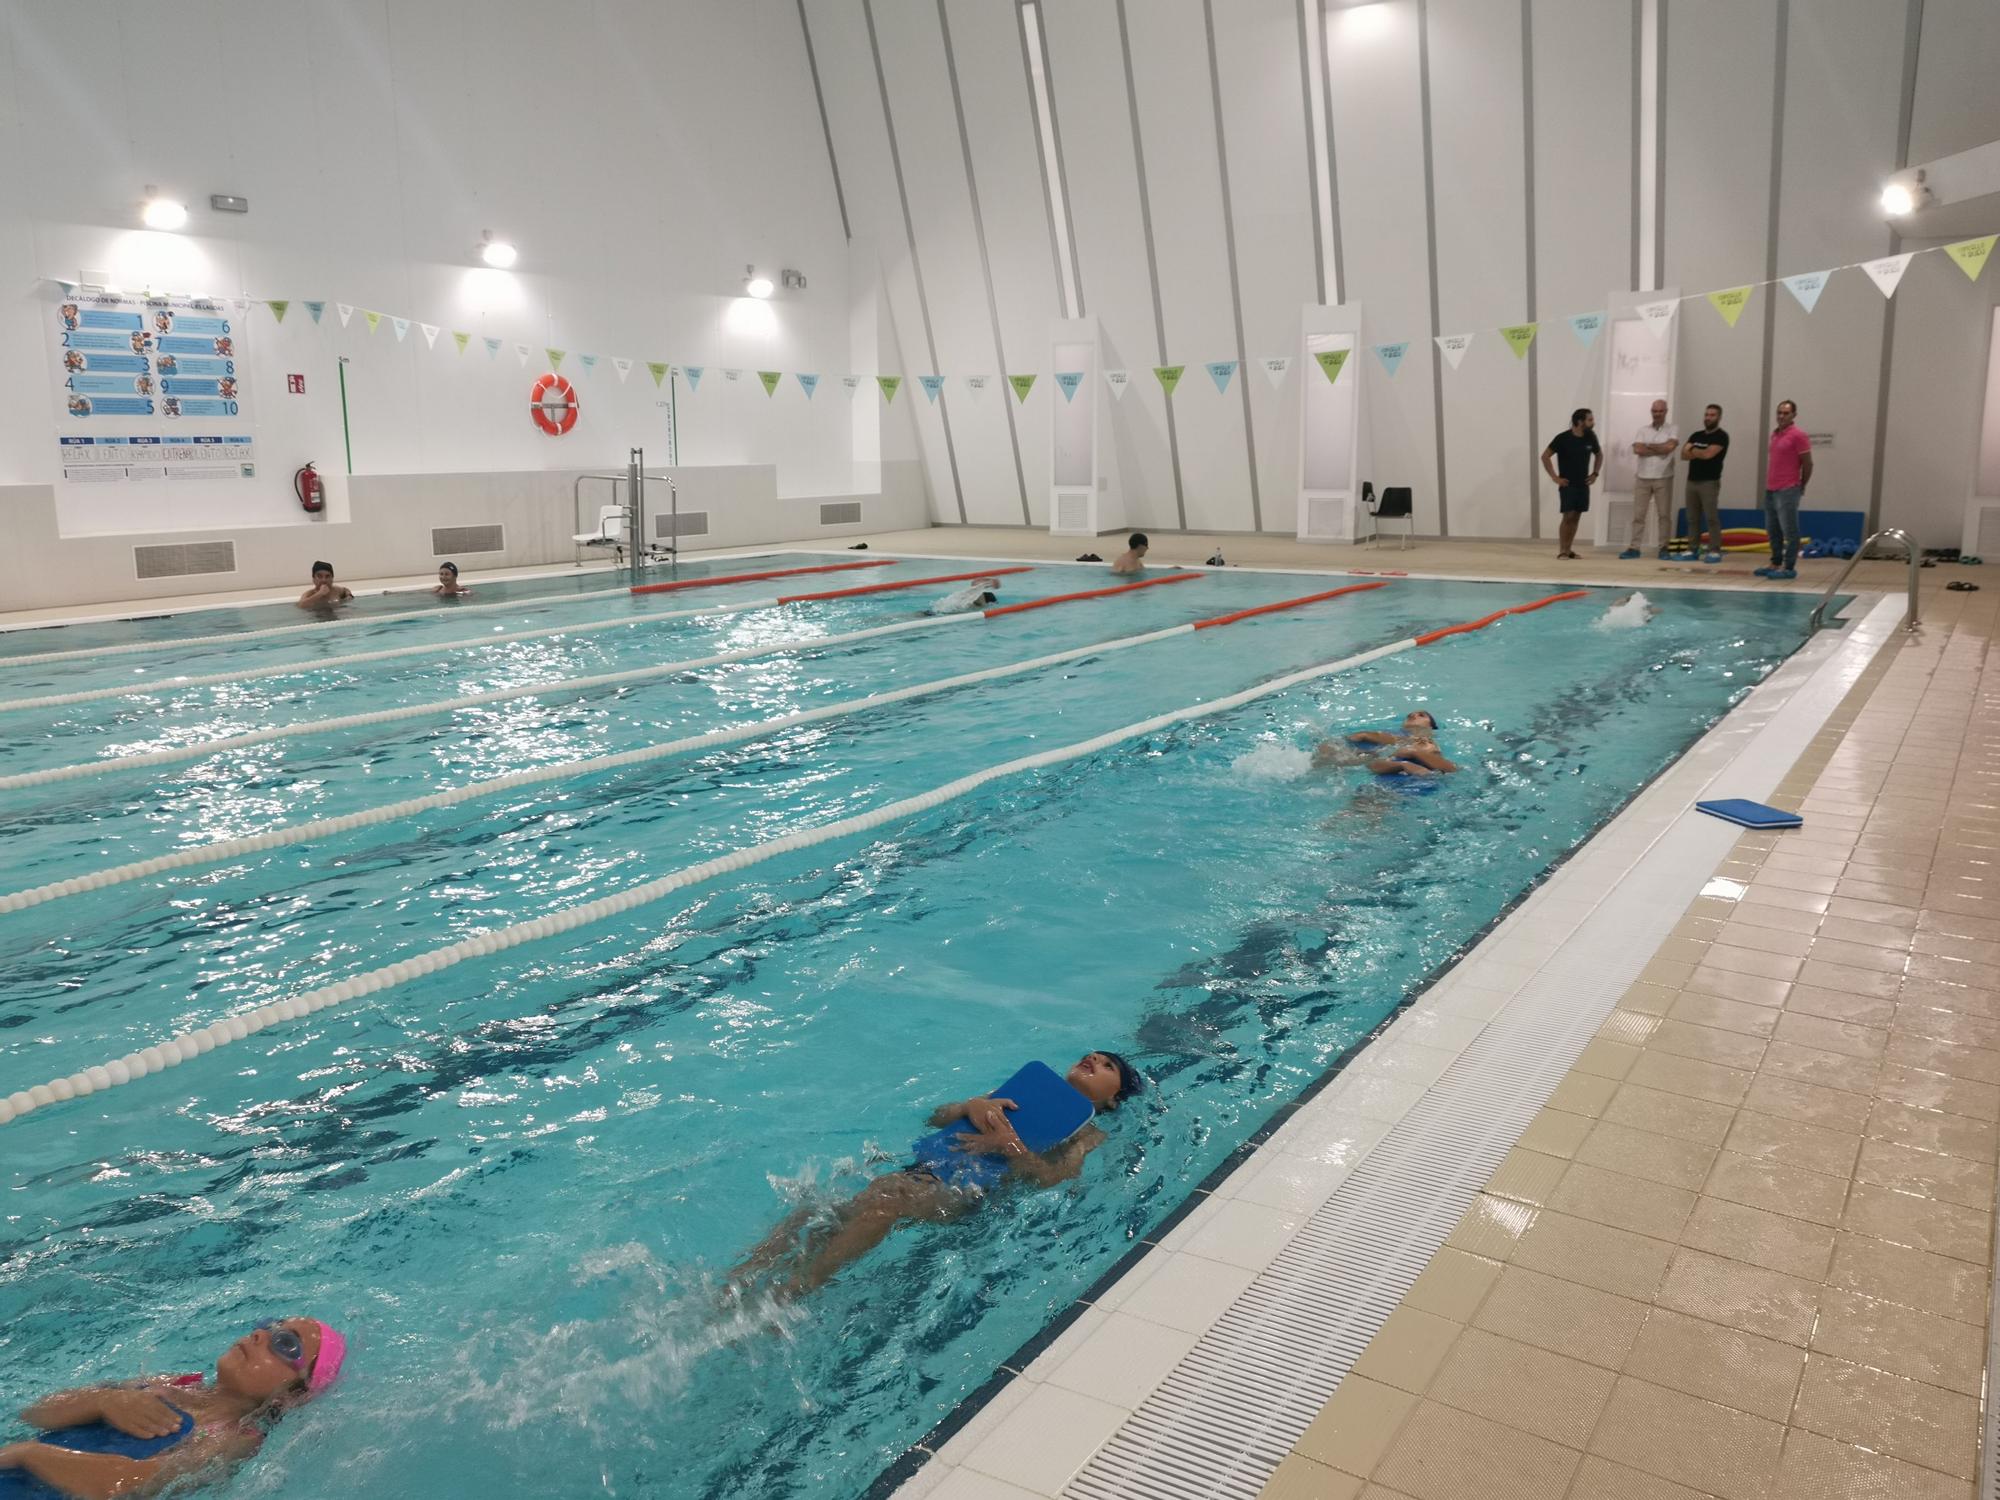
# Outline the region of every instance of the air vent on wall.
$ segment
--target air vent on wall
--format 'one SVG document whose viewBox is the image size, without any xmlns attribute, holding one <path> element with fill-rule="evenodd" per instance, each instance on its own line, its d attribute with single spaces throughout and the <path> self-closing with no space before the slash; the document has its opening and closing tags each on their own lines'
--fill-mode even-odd
<svg viewBox="0 0 2000 1500">
<path fill-rule="evenodd" d="M 229 540 L 145 545 L 133 547 L 136 577 L 140 580 L 232 573 L 236 571 L 234 543 Z"/>
<path fill-rule="evenodd" d="M 1352 503 L 1344 498 L 1308 498 L 1306 503 L 1307 517 L 1306 535 L 1315 538 L 1344 539 L 1351 535 L 1350 508 Z"/>
<path fill-rule="evenodd" d="M 1057 511 L 1056 530 L 1070 533 L 1084 533 L 1090 531 L 1090 498 L 1087 494 L 1070 492 L 1058 492 L 1056 499 Z"/>
<path fill-rule="evenodd" d="M 654 517 L 656 539 L 707 535 L 709 530 L 708 512 L 683 512 L 677 517 L 670 513 L 656 513 Z"/>
<path fill-rule="evenodd" d="M 824 502 L 819 507 L 819 524 L 823 526 L 848 525 L 861 523 L 862 517 L 862 506 L 860 501 Z"/>
<path fill-rule="evenodd" d="M 449 558 L 461 555 L 504 552 L 506 548 L 504 525 L 496 523 L 439 527 L 432 529 L 432 552 L 435 557 Z"/>
</svg>

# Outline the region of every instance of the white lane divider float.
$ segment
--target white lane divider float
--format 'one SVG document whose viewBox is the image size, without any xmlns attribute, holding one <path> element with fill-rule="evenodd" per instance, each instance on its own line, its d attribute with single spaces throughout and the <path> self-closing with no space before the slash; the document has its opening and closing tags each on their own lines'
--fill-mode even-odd
<svg viewBox="0 0 2000 1500">
<path fill-rule="evenodd" d="M 571 931 L 642 907 L 683 889 L 794 852 L 869 831 L 956 800 L 993 781 L 1080 758 L 1187 721 L 1226 712 L 1301 684 L 1353 669 L 1417 647 L 1416 638 L 1407 639 L 1285 675 L 1231 695 L 1176 710 L 1081 741 L 991 766 L 924 792 L 839 821 L 773 838 L 690 866 L 632 888 L 484 934 L 249 1010 L 106 1062 L 8 1095 L 0 1104 L 0 1126 L 54 1104 L 134 1081 L 247 1037 L 282 1021 L 294 1020 L 460 964 Z"/>
</svg>

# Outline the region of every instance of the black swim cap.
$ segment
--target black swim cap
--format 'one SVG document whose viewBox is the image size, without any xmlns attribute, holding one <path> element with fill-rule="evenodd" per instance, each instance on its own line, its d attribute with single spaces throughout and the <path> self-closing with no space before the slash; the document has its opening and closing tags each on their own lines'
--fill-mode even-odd
<svg viewBox="0 0 2000 1500">
<path fill-rule="evenodd" d="M 1111 1061 L 1119 1073 L 1120 1085 L 1117 1101 L 1145 1093 L 1146 1081 L 1120 1054 L 1099 1048 L 1101 1055 Z"/>
<path fill-rule="evenodd" d="M 446 561 L 439 564 L 440 571 L 448 571 L 456 577 L 459 572 L 459 568 L 454 562 Z"/>
</svg>

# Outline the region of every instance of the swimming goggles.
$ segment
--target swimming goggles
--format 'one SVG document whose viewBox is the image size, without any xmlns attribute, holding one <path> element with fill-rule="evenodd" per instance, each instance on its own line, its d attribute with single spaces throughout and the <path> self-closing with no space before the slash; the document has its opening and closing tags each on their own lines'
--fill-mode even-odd
<svg viewBox="0 0 2000 1500">
<path fill-rule="evenodd" d="M 307 1362 L 302 1339 L 295 1331 L 285 1326 L 282 1320 L 268 1319 L 256 1323 L 255 1330 L 268 1332 L 268 1346 L 274 1354 L 293 1368 L 303 1373 Z"/>
</svg>

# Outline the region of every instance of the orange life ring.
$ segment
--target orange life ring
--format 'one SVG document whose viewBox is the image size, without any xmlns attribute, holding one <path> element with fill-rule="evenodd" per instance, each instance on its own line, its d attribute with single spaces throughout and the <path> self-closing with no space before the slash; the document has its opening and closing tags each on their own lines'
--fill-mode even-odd
<svg viewBox="0 0 2000 1500">
<path fill-rule="evenodd" d="M 578 420 L 580 405 L 573 387 L 568 380 L 554 373 L 547 373 L 540 377 L 533 387 L 531 398 L 531 415 L 536 425 L 550 436 L 562 436 L 571 431 Z"/>
</svg>

